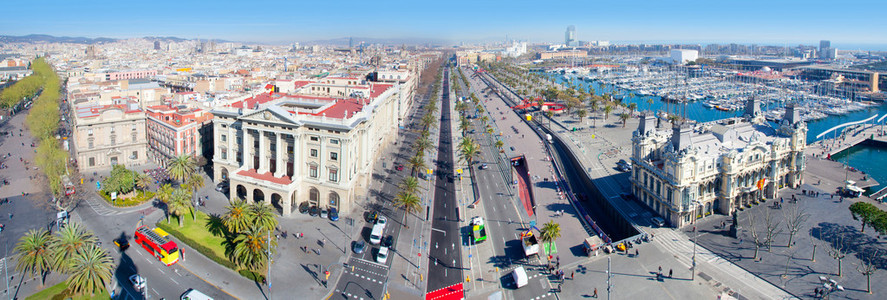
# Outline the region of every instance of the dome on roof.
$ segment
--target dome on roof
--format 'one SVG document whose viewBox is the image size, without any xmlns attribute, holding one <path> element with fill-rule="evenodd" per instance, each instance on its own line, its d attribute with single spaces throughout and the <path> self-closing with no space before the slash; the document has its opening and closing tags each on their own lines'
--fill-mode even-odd
<svg viewBox="0 0 887 300">
<path fill-rule="evenodd" d="M 770 72 L 772 71 L 770 67 L 766 66 L 762 68 L 761 71 L 766 72 Z"/>
</svg>

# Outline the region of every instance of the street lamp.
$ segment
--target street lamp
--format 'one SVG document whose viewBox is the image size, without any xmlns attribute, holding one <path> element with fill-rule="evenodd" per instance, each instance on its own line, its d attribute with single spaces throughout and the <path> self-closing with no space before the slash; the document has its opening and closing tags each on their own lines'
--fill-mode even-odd
<svg viewBox="0 0 887 300">
<path fill-rule="evenodd" d="M 702 204 L 697 200 L 692 201 L 693 212 L 692 210 L 693 216 L 693 226 L 694 226 L 693 230 L 694 234 L 693 243 L 693 253 L 691 259 L 691 281 L 695 281 L 696 257 L 695 259 L 696 253 L 697 242 L 698 236 L 698 231 L 695 227 L 696 215 L 697 207 Z"/>
</svg>

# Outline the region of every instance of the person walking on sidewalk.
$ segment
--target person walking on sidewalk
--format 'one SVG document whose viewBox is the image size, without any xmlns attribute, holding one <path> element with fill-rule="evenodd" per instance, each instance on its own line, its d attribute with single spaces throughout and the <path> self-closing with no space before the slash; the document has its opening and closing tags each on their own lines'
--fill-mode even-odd
<svg viewBox="0 0 887 300">
<path fill-rule="evenodd" d="M 598 293 L 597 288 L 594 288 L 592 297 L 594 298 L 598 298 Z"/>
</svg>

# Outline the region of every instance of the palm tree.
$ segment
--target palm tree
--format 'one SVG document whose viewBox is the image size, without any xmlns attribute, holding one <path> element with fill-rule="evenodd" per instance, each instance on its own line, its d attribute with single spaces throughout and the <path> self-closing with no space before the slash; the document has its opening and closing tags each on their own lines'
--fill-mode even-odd
<svg viewBox="0 0 887 300">
<path fill-rule="evenodd" d="M 197 201 L 197 193 L 199 189 L 205 186 L 204 178 L 200 174 L 196 173 L 192 173 L 185 181 L 185 186 L 189 188 L 192 194 L 192 200 L 191 204 L 192 214 L 194 221 L 198 220 L 196 219 Z"/>
<path fill-rule="evenodd" d="M 418 152 L 422 152 L 430 148 L 432 144 L 428 137 L 424 138 L 421 137 L 415 141 L 413 145 L 414 150 Z"/>
<path fill-rule="evenodd" d="M 223 223 L 230 233 L 238 233 L 247 229 L 251 223 L 248 213 L 249 207 L 245 200 L 239 199 L 230 202 L 226 209 L 227 210 L 223 217 Z"/>
<path fill-rule="evenodd" d="M 627 119 L 631 118 L 631 115 L 630 115 L 626 113 L 622 113 L 617 116 L 621 119 L 621 120 L 623 124 L 623 129 L 626 125 Z"/>
<path fill-rule="evenodd" d="M 630 111 L 630 113 L 632 116 L 634 112 L 637 108 L 637 104 L 635 103 L 629 103 L 627 106 L 627 107 Z"/>
<path fill-rule="evenodd" d="M 92 295 L 105 289 L 105 286 L 110 283 L 114 266 L 114 262 L 107 251 L 93 244 L 87 246 L 74 254 L 69 263 L 68 269 L 72 270 L 68 279 L 68 288 L 77 294 Z"/>
<path fill-rule="evenodd" d="M 581 119 L 580 120 L 584 119 L 587 115 L 588 112 L 587 111 L 583 109 L 580 109 L 576 111 L 577 116 Z"/>
<path fill-rule="evenodd" d="M 548 221 L 550 222 L 545 223 L 540 231 L 540 240 L 549 244 L 548 248 L 550 253 L 552 246 L 553 242 L 561 236 L 559 224 L 552 221 Z"/>
<path fill-rule="evenodd" d="M 652 110 L 652 105 L 654 102 L 653 98 L 649 98 L 645 100 L 648 105 L 648 109 L 651 110 Z"/>
<path fill-rule="evenodd" d="M 81 224 L 72 222 L 60 230 L 57 235 L 51 237 L 53 269 L 63 273 L 69 273 L 75 270 L 66 269 L 70 266 L 71 261 L 77 252 L 85 249 L 89 246 L 95 244 L 97 240 L 93 234 L 84 229 Z"/>
<path fill-rule="evenodd" d="M 486 130 L 487 133 L 492 135 L 494 131 L 495 130 L 491 127 L 488 127 Z"/>
<path fill-rule="evenodd" d="M 674 124 L 681 119 L 678 115 L 669 114 L 668 116 L 668 120 L 673 124 Z"/>
<path fill-rule="evenodd" d="M 252 203 L 247 211 L 247 215 L 251 223 L 255 225 L 257 229 L 270 231 L 276 228 L 278 224 L 278 220 L 276 218 L 273 207 L 269 205 L 264 202 L 255 202 L 257 203 Z"/>
<path fill-rule="evenodd" d="M 402 181 L 400 185 L 401 189 L 406 193 L 410 193 L 412 194 L 416 192 L 418 190 L 419 184 L 418 180 L 414 177 L 405 177 Z"/>
<path fill-rule="evenodd" d="M 175 190 L 170 184 L 162 184 L 155 195 L 156 199 L 164 203 L 169 203 L 171 199 L 172 195 Z M 167 209 L 167 213 L 166 215 L 168 223 L 169 223 L 169 213 Z"/>
<path fill-rule="evenodd" d="M 495 145 L 498 149 L 502 149 L 504 145 L 504 142 L 500 140 L 497 140 L 495 144 Z"/>
<path fill-rule="evenodd" d="M 402 192 L 395 197 L 394 202 L 394 206 L 404 209 L 404 217 L 403 222 L 405 227 L 409 228 L 406 222 L 406 217 L 409 213 L 421 210 L 421 200 L 415 194 L 406 192 Z"/>
<path fill-rule="evenodd" d="M 183 182 L 195 172 L 196 164 L 192 156 L 185 154 L 172 158 L 169 162 L 166 169 L 170 177 L 171 178 L 180 182 Z"/>
<path fill-rule="evenodd" d="M 605 115 L 605 120 L 608 119 L 609 114 L 613 111 L 613 107 L 609 104 L 608 104 L 603 108 Z"/>
<path fill-rule="evenodd" d="M 43 282 L 44 275 L 52 270 L 52 265 L 53 259 L 51 248 L 51 237 L 49 232 L 44 229 L 31 229 L 23 236 L 19 240 L 14 249 L 17 253 L 16 265 L 15 270 L 21 273 L 33 276 L 36 275 L 41 275 L 41 282 Z"/>
<path fill-rule="evenodd" d="M 423 152 L 418 152 L 417 154 L 409 159 L 408 162 L 411 168 L 411 172 L 413 176 L 417 176 L 418 172 L 423 169 L 425 169 L 427 165 L 426 164 L 423 156 L 418 153 L 422 153 Z"/>
<path fill-rule="evenodd" d="M 464 134 L 470 129 L 471 125 L 470 121 L 468 121 L 468 119 L 461 115 L 460 120 L 459 128 L 463 133 Z"/>
<path fill-rule="evenodd" d="M 144 191 L 148 189 L 153 181 L 151 177 L 146 174 L 140 174 L 137 178 L 135 183 L 138 188 Z"/>
<path fill-rule="evenodd" d="M 179 226 L 182 227 L 183 225 L 183 218 L 184 214 L 188 211 L 191 206 L 190 201 L 191 196 L 188 190 L 182 188 L 178 188 L 174 190 L 167 203 L 167 209 L 170 214 L 176 216 L 179 222 Z"/>
<path fill-rule="evenodd" d="M 544 115 L 548 118 L 549 122 L 549 128 L 550 126 L 551 118 L 552 118 L 554 114 L 551 110 L 546 110 L 548 111 L 545 111 Z"/>
<path fill-rule="evenodd" d="M 479 145 L 475 142 L 471 140 L 467 140 L 463 139 L 463 143 L 459 147 L 459 153 L 460 161 L 465 161 L 468 165 L 469 168 L 471 168 L 475 160 L 480 157 L 481 151 Z"/>
<path fill-rule="evenodd" d="M 258 228 L 255 226 L 250 226 L 244 231 L 240 233 L 232 240 L 233 248 L 230 253 L 231 259 L 241 267 L 254 271 L 263 269 L 266 265 L 268 261 L 268 244 L 270 240 L 272 253 L 277 243 L 276 239 L 269 239 L 270 231 Z"/>
<path fill-rule="evenodd" d="M 481 120 L 483 124 L 487 124 L 489 121 L 489 117 L 485 115 L 481 117 Z"/>
</svg>

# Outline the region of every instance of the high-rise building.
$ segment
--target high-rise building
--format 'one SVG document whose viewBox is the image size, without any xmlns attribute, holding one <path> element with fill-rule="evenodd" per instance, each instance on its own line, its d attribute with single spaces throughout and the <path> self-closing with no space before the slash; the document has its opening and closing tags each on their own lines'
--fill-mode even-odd
<svg viewBox="0 0 887 300">
<path fill-rule="evenodd" d="M 565 33 L 565 45 L 568 46 L 577 46 L 575 25 L 569 25 Z"/>
<path fill-rule="evenodd" d="M 828 58 L 827 52 L 828 53 L 830 48 L 830 41 L 826 40 L 821 40 L 820 42 L 819 55 L 820 58 Z"/>
<path fill-rule="evenodd" d="M 161 50 L 161 48 L 160 41 L 154 41 L 154 45 L 153 46 L 154 50 Z"/>
</svg>

